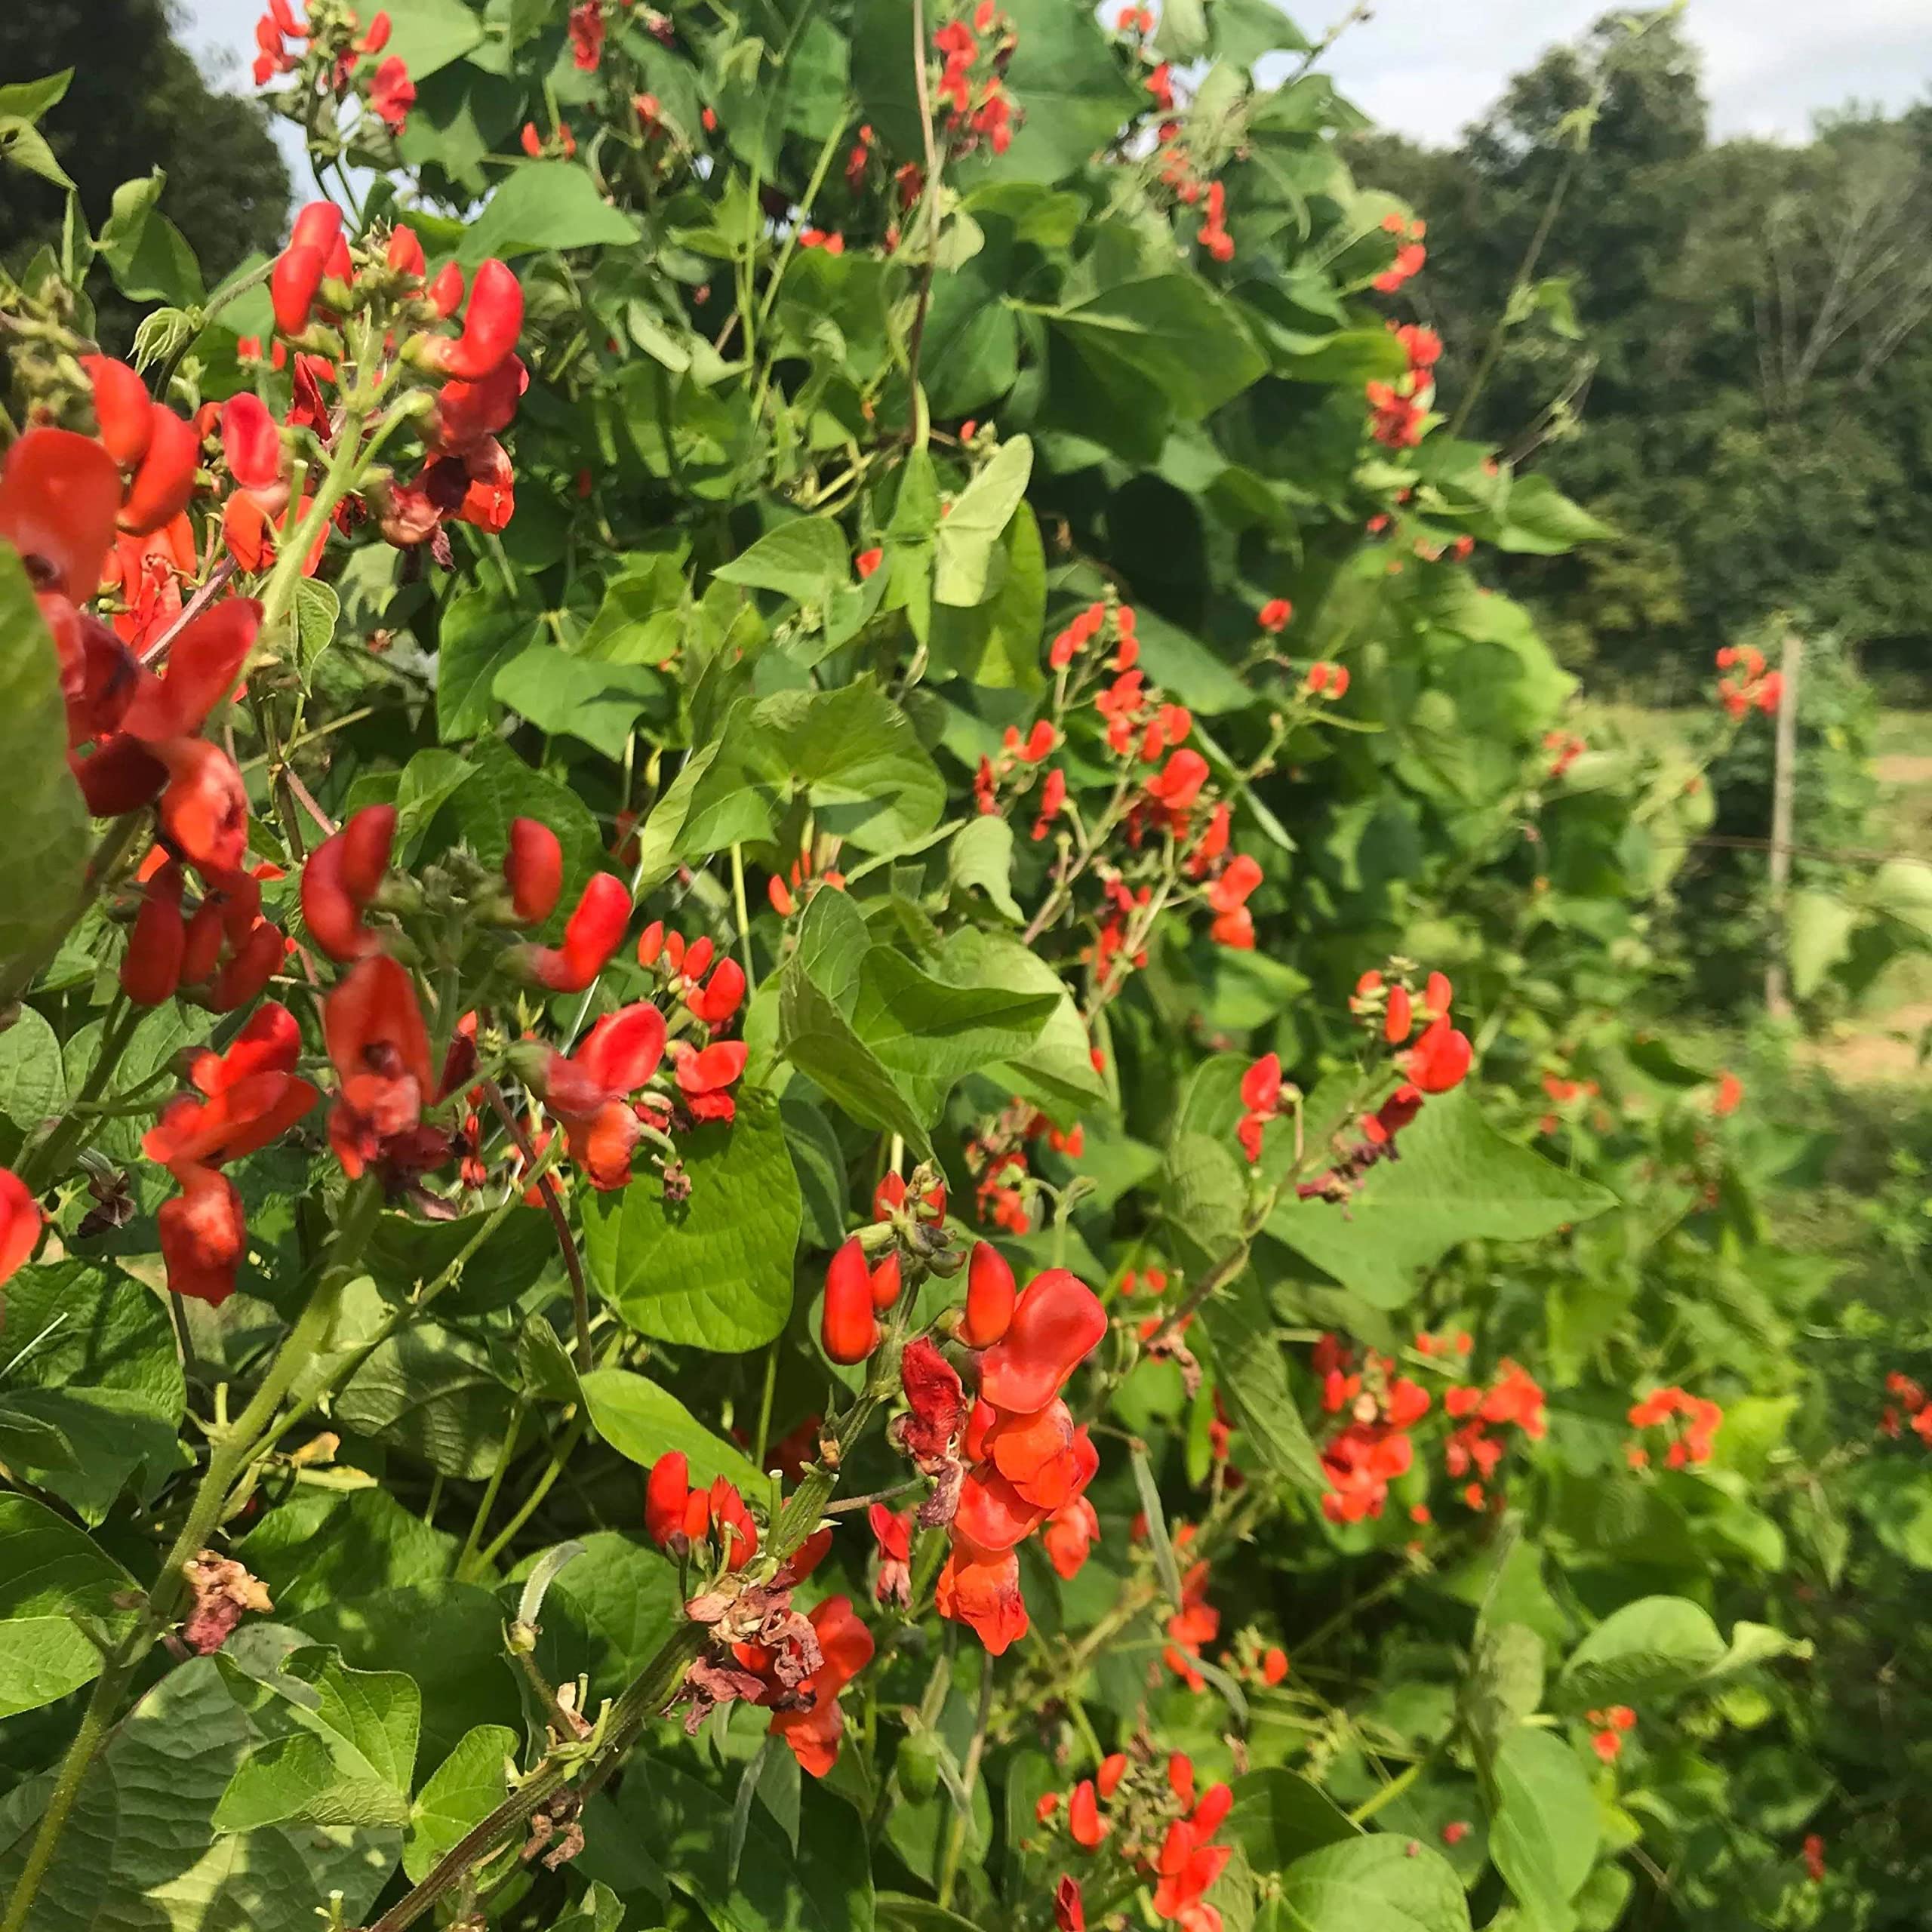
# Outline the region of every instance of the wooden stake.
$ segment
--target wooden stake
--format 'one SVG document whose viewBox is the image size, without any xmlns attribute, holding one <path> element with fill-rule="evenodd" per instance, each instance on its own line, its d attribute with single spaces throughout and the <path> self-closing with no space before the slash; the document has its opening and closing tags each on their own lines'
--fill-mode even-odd
<svg viewBox="0 0 1932 1932">
<path fill-rule="evenodd" d="M 1792 861 L 1798 715 L 1803 645 L 1795 633 L 1784 638 L 1780 666 L 1782 684 L 1776 724 L 1774 773 L 1769 868 L 1770 903 L 1777 924 L 1769 953 L 1765 978 L 1765 1006 L 1770 1017 L 1783 1019 L 1790 1014 L 1785 962 L 1786 942 L 1784 921 Z"/>
</svg>

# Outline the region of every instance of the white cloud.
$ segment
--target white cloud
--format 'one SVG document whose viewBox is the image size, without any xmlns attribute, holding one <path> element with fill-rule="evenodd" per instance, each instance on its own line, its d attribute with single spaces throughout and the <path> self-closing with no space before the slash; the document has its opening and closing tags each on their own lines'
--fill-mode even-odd
<svg viewBox="0 0 1932 1932">
<path fill-rule="evenodd" d="M 1715 133 L 1804 138 L 1815 114 L 1857 99 L 1895 111 L 1924 96 L 1932 75 L 1932 0 L 1691 0 L 1684 25 L 1705 55 L 1705 83 Z M 1421 139 L 1447 143 L 1491 104 L 1511 75 L 1532 64 L 1545 48 L 1581 33 L 1616 0 L 1374 0 L 1372 17 L 1347 29 L 1325 63 L 1346 94 L 1381 124 Z M 232 52 L 221 78 L 226 85 L 244 85 L 262 0 L 186 0 L 186 40 L 196 53 Z M 1317 36 L 1346 11 L 1346 0 L 1290 0 L 1287 10 L 1307 33 Z"/>
</svg>

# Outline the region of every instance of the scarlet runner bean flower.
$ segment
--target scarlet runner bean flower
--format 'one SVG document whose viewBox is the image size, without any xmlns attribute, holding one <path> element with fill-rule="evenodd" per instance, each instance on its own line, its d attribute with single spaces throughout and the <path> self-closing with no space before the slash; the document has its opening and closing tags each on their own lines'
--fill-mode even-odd
<svg viewBox="0 0 1932 1932">
<path fill-rule="evenodd" d="M 915 1513 L 910 1510 L 897 1515 L 882 1503 L 873 1503 L 868 1512 L 869 1524 L 878 1545 L 878 1555 L 875 1592 L 876 1601 L 882 1605 L 903 1607 L 910 1602 L 911 1587 L 910 1558 Z"/>
<path fill-rule="evenodd" d="M 364 807 L 315 849 L 304 864 L 301 884 L 301 902 L 305 923 L 316 944 L 334 960 L 346 963 L 374 952 L 380 945 L 379 936 L 363 923 L 363 915 L 382 884 L 389 862 L 398 814 L 392 804 Z"/>
<path fill-rule="evenodd" d="M 715 1041 L 700 1051 L 686 1041 L 677 1041 L 670 1048 L 683 1107 L 694 1121 L 728 1122 L 735 1117 L 736 1103 L 728 1090 L 742 1075 L 748 1057 L 748 1048 L 742 1041 Z"/>
<path fill-rule="evenodd" d="M 796 1687 L 796 1704 L 774 1712 L 769 1729 L 789 1746 L 802 1770 L 814 1777 L 824 1778 L 835 1764 L 844 1724 L 839 1694 L 871 1660 L 875 1647 L 871 1634 L 845 1595 L 826 1599 L 813 1609 L 809 1617 L 823 1662 Z"/>
<path fill-rule="evenodd" d="M 1717 1402 L 1694 1395 L 1675 1386 L 1658 1389 L 1632 1405 L 1627 1417 L 1633 1427 L 1644 1429 L 1667 1426 L 1674 1417 L 1684 1419 L 1684 1430 L 1670 1442 L 1665 1458 L 1669 1468 L 1709 1461 L 1713 1452 L 1715 1437 L 1722 1423 L 1723 1411 Z M 1633 1445 L 1632 1463 L 1640 1466 L 1641 1445 Z"/>
<path fill-rule="evenodd" d="M 0 1284 L 3 1284 L 26 1262 L 38 1243 L 42 1224 L 40 1211 L 26 1185 L 11 1170 L 0 1167 Z"/>
<path fill-rule="evenodd" d="M 1271 1053 L 1254 1063 L 1243 1075 L 1240 1094 L 1244 1112 L 1237 1127 L 1237 1137 L 1251 1164 L 1260 1161 L 1266 1125 L 1278 1116 L 1282 1091 L 1281 1069 L 1278 1055 Z"/>
<path fill-rule="evenodd" d="M 510 970 L 554 992 L 583 992 L 598 977 L 622 940 L 631 909 L 630 895 L 621 881 L 609 872 L 592 874 L 568 922 L 561 949 L 528 946 L 513 949 L 506 959 Z"/>
<path fill-rule="evenodd" d="M 665 1055 L 667 1023 L 655 1005 L 640 1002 L 600 1017 L 574 1054 L 567 1057 L 549 1048 L 535 1048 L 528 1084 L 564 1128 L 568 1150 L 597 1190 L 620 1190 L 630 1180 L 632 1152 L 643 1131 L 637 1112 L 627 1099 L 656 1073 Z"/>
<path fill-rule="evenodd" d="M 871 1282 L 863 1247 L 855 1235 L 839 1247 L 828 1267 L 821 1319 L 821 1341 L 827 1355 L 835 1362 L 849 1365 L 866 1360 L 878 1346 L 881 1337 L 873 1303 Z"/>
<path fill-rule="evenodd" d="M 967 1429 L 964 1448 L 971 1466 L 960 1487 L 958 1507 L 949 1526 L 952 1548 L 938 1579 L 935 1602 L 941 1616 L 969 1625 L 992 1655 L 999 1655 L 1029 1627 L 1020 1587 L 1017 1546 L 1057 1511 L 1083 1494 L 1099 1463 L 1085 1428 L 1075 1428 L 1059 1392 L 1106 1331 L 1106 1316 L 1097 1297 L 1069 1272 L 1055 1269 L 1036 1276 L 1019 1298 L 1004 1333 L 979 1357 L 980 1395 Z"/>
<path fill-rule="evenodd" d="M 168 1102 L 141 1142 L 144 1154 L 168 1168 L 183 1192 L 162 1205 L 158 1218 L 162 1254 L 171 1291 L 218 1306 L 233 1291 L 235 1271 L 246 1243 L 240 1194 L 220 1169 L 225 1163 L 265 1148 L 310 1110 L 320 1097 L 314 1086 L 293 1073 L 300 1053 L 300 1029 L 285 1008 L 271 1001 L 260 1008 L 223 1055 L 204 1052 L 193 1063 L 189 1078 L 203 1099 L 185 1094 Z"/>
<path fill-rule="evenodd" d="M 435 1168 L 450 1158 L 449 1134 L 423 1123 L 423 1110 L 441 1097 L 430 1063 L 429 1044 L 414 984 L 408 971 L 389 955 L 376 954 L 358 963 L 323 1001 L 324 1041 L 341 1084 L 327 1126 L 331 1145 L 348 1177 L 353 1180 L 371 1167 L 380 1167 L 392 1180 Z"/>
</svg>

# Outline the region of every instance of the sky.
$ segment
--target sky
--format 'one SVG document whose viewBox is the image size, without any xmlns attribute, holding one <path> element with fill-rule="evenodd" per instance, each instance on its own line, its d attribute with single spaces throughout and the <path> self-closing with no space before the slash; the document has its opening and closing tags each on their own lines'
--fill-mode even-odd
<svg viewBox="0 0 1932 1932">
<path fill-rule="evenodd" d="M 1932 0 L 1689 0 L 1685 30 L 1703 51 L 1714 134 L 1804 139 L 1817 112 L 1857 100 L 1895 111 L 1932 94 Z M 1343 34 L 1325 63 L 1346 94 L 1380 123 L 1422 140 L 1447 143 L 1496 98 L 1509 76 L 1531 63 L 1547 45 L 1573 37 L 1609 8 L 1614 0 L 1374 0 L 1373 17 Z M 226 84 L 244 86 L 260 0 L 184 0 L 187 43 L 202 57 L 232 49 Z M 1305 32 L 1316 37 L 1347 11 L 1348 0 L 1296 0 L 1288 10 Z"/>
</svg>

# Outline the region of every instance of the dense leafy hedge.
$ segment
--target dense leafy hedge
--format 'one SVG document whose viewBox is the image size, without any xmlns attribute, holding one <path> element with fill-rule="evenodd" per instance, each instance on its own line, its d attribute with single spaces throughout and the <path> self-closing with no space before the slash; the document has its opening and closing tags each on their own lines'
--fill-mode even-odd
<svg viewBox="0 0 1932 1932">
<path fill-rule="evenodd" d="M 1305 44 L 1262 0 L 1182 0 L 1103 26 L 1073 1 L 654 8 L 407 0 L 374 20 L 275 6 L 257 67 L 344 189 L 209 297 L 149 183 L 7 291 L 14 358 L 0 551 L 0 948 L 16 1012 L 0 1043 L 8 1338 L 0 1380 L 0 1681 L 5 1931 L 115 1925 L 643 1927 L 1251 1926 L 1813 1923 L 1826 1891 L 1789 1580 L 1835 1587 L 1854 1496 L 1890 1546 L 1924 1539 L 1917 1441 L 1828 1459 L 1789 1349 L 1823 1275 L 1764 1241 L 1756 1191 L 1779 1164 L 1737 1081 L 1660 1031 L 1660 909 L 1711 797 L 1698 762 L 1586 746 L 1565 720 L 1572 685 L 1482 561 L 1590 539 L 1592 520 L 1430 414 L 1434 340 L 1382 306 L 1426 262 L 1423 222 L 1349 179 L 1334 142 L 1357 118 L 1306 58 L 1268 90 L 1252 65 Z M 90 356 L 89 277 L 162 297 L 130 369 Z M 26 165 L 54 82 L 0 94 Z M 1767 728 L 1755 674 L 1710 749 Z"/>
</svg>

